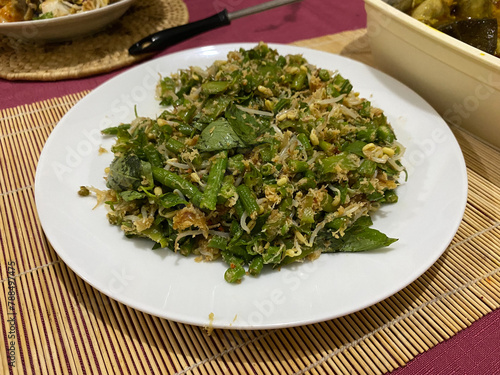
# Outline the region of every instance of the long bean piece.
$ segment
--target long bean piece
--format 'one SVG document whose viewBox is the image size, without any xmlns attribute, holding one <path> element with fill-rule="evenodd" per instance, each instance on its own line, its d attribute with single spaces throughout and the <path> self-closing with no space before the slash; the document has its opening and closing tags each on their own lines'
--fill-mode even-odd
<svg viewBox="0 0 500 375">
<path fill-rule="evenodd" d="M 221 188 L 227 166 L 227 162 L 228 158 L 227 151 L 222 151 L 217 155 L 215 160 L 210 170 L 208 181 L 201 199 L 200 206 L 202 208 L 210 210 L 215 210 L 217 201 L 217 196 Z"/>
<path fill-rule="evenodd" d="M 158 167 L 152 167 L 153 176 L 158 182 L 174 190 L 177 189 L 191 200 L 195 206 L 199 206 L 202 199 L 202 193 L 191 183 L 180 176 L 174 173 Z"/>
</svg>

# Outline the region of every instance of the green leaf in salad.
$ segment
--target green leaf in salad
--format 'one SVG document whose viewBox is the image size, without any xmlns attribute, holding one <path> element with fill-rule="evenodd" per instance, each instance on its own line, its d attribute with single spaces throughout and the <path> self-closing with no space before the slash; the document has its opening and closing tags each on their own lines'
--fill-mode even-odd
<svg viewBox="0 0 500 375">
<path fill-rule="evenodd" d="M 201 133 L 197 146 L 198 150 L 205 152 L 227 150 L 246 146 L 246 145 L 233 129 L 227 120 L 221 118 L 207 125 Z"/>
</svg>

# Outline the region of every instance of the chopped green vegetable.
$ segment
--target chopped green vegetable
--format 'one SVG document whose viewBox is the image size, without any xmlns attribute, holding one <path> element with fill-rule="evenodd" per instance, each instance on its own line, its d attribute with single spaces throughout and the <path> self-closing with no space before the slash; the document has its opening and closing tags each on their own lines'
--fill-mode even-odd
<svg viewBox="0 0 500 375">
<path fill-rule="evenodd" d="M 137 117 L 132 123 L 104 129 L 103 134 L 117 137 L 112 150 L 116 156 L 109 168 L 105 198 L 110 208 L 109 223 L 120 226 L 128 237 L 145 237 L 155 242 L 154 248 L 167 247 L 184 255 L 192 254 L 210 260 L 221 258 L 229 267 L 223 276 L 228 283 L 238 283 L 248 274 L 258 277 L 265 267 L 278 267 L 316 257 L 321 253 L 367 251 L 391 245 L 396 240 L 372 228 L 370 215 L 382 205 L 397 203 L 398 176 L 404 169 L 401 163 L 403 148 L 397 141 L 393 130 L 380 110 L 354 92 L 349 80 L 334 72 L 312 66 L 300 55 L 281 56 L 263 43 L 252 49 L 231 52 L 226 62 L 217 62 L 204 71 L 195 66 L 159 80 L 158 89 L 161 104 L 169 106 L 155 119 Z M 82 189 L 80 194 L 88 195 L 92 189 Z"/>
</svg>

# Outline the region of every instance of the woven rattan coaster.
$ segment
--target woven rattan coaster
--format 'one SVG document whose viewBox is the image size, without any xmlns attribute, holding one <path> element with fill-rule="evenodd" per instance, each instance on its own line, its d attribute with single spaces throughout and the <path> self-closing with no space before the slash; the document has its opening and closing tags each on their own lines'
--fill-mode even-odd
<svg viewBox="0 0 500 375">
<path fill-rule="evenodd" d="M 103 31 L 84 38 L 68 42 L 48 44 L 31 44 L 0 35 L 0 77 L 9 80 L 31 80 L 54 81 L 75 78 L 80 78 L 109 72 L 133 64 L 146 56 L 129 56 L 128 49 L 131 45 L 146 36 L 157 31 L 186 23 L 189 17 L 187 8 L 182 0 L 142 0 L 136 2 L 118 21 Z"/>
</svg>

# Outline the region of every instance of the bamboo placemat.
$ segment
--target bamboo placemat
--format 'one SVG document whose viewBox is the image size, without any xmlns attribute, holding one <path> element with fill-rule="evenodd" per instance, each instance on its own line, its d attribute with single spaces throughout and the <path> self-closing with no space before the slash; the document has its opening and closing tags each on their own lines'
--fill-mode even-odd
<svg viewBox="0 0 500 375">
<path fill-rule="evenodd" d="M 148 57 L 148 55 L 134 56 L 129 55 L 128 49 L 132 44 L 157 31 L 187 23 L 189 16 L 187 7 L 182 0 L 141 0 L 135 2 L 129 10 L 116 22 L 98 33 L 76 39 L 71 41 L 45 44 L 21 41 L 10 37 L 0 35 L 0 78 L 11 80 L 26 80 L 53 81 L 86 77 L 109 72 L 138 62 Z"/>
<path fill-rule="evenodd" d="M 500 153 L 458 128 L 453 128 L 466 160 L 469 182 L 469 195 L 464 218 L 455 237 L 443 255 L 425 274 L 399 293 L 371 307 L 338 319 L 301 327 L 277 330 L 237 331 L 216 329 L 209 335 L 205 329 L 177 323 L 142 313 L 112 300 L 85 283 L 62 262 L 44 236 L 37 215 L 34 201 L 33 184 L 38 157 L 47 138 L 59 120 L 86 92 L 0 111 L 0 237 L 2 256 L 0 267 L 1 292 L 0 297 L 0 343 L 1 373 L 51 374 L 55 373 L 216 374 L 241 373 L 259 374 L 306 373 L 316 374 L 335 373 L 382 374 L 404 365 L 418 354 L 449 338 L 500 305 L 500 174 L 497 167 L 500 163 Z M 318 48 L 325 41 L 338 41 L 339 35 L 299 43 Z M 8 364 L 11 343 L 16 367 Z M 338 43 L 344 52 L 354 44 Z M 346 33 L 341 39 L 348 37 L 358 38 L 361 34 Z"/>
</svg>

